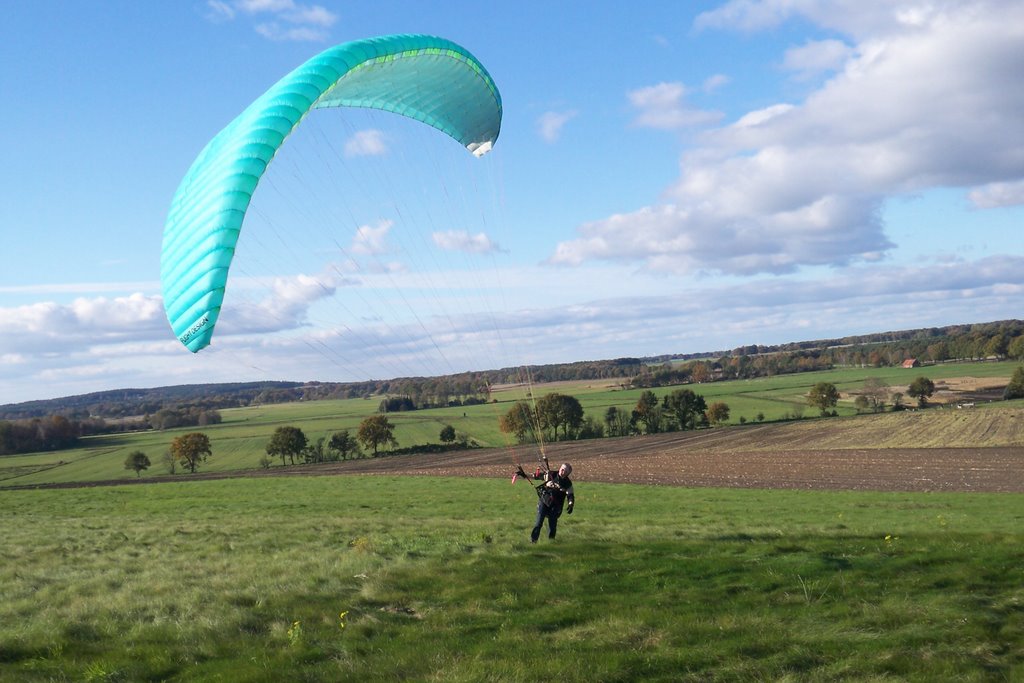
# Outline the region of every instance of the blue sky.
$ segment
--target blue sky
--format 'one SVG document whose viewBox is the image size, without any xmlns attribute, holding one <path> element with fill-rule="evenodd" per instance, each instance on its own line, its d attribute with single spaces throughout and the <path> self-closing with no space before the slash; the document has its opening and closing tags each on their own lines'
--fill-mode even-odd
<svg viewBox="0 0 1024 683">
<path fill-rule="evenodd" d="M 1024 50 L 1024 7 L 1017 2 L 870 2 L 793 0 L 638 3 L 300 2 L 296 0 L 216 0 L 174 3 L 41 1 L 8 3 L 0 30 L 1 129 L 6 163 L 0 182 L 0 404 L 122 387 L 268 379 L 341 381 L 524 364 L 701 351 L 888 330 L 1019 317 L 1024 295 L 1024 255 L 1019 234 L 1024 216 Z M 286 143 L 253 200 L 265 225 L 247 220 L 229 284 L 223 327 L 209 348 L 193 356 L 170 334 L 160 300 L 159 257 L 164 219 L 177 184 L 203 145 L 279 77 L 332 44 L 389 33 L 432 33 L 461 43 L 487 67 L 503 94 L 504 124 L 495 150 L 478 162 L 445 161 L 443 174 L 430 173 L 438 142 L 383 115 L 318 121 Z M 302 205 L 345 213 L 352 225 L 323 242 L 297 237 L 282 249 L 301 256 L 277 260 L 293 200 L 289 178 L 321 162 L 315 143 L 327 135 L 341 147 L 361 142 L 386 190 L 376 198 L 344 186 L 305 193 Z M 342 155 L 316 177 L 353 169 Z M 327 255 L 333 242 L 344 249 L 348 262 Z"/>
</svg>

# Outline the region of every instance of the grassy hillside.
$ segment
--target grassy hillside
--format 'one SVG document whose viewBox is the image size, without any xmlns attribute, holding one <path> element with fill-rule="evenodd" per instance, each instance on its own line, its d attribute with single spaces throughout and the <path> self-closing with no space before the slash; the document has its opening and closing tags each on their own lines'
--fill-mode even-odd
<svg viewBox="0 0 1024 683">
<path fill-rule="evenodd" d="M 972 398 L 979 387 L 997 386 L 1011 376 L 1016 363 L 946 364 L 910 370 L 859 368 L 687 386 L 711 401 L 725 401 L 732 409 L 730 423 L 737 424 L 742 416 L 752 422 L 760 412 L 767 423 L 800 414 L 809 419 L 817 412 L 806 405 L 805 395 L 816 382 L 833 381 L 843 393 L 837 410 L 841 416 L 854 416 L 853 399 L 867 377 L 881 377 L 896 391 L 921 374 L 930 377 L 942 389 L 957 389 Z M 933 410 L 907 415 L 864 416 L 841 423 L 806 420 L 787 424 L 784 436 L 801 441 L 829 436 L 821 447 L 882 447 L 1022 445 L 1019 412 L 992 414 L 978 408 L 966 411 Z M 300 426 L 311 442 L 346 428 L 354 434 L 361 420 L 376 411 L 379 401 L 353 399 L 347 400 L 300 402 L 223 410 L 224 423 L 201 428 L 212 441 L 213 457 L 201 466 L 202 471 L 217 472 L 256 468 L 272 432 L 281 425 Z M 0 458 L 0 486 L 135 478 L 135 474 L 122 468 L 127 454 L 137 449 L 146 453 L 154 465 L 143 477 L 161 476 L 168 472 L 162 460 L 173 438 L 197 428 L 182 429 L 84 438 L 79 449 Z M 438 442 L 441 429 L 448 424 L 486 448 L 510 445 L 509 438 L 498 430 L 498 419 L 517 401 L 527 396 L 527 388 L 517 387 L 494 393 L 498 403 L 390 414 L 401 447 Z M 634 407 L 642 390 L 623 390 L 603 381 L 538 385 L 532 388 L 537 396 L 553 391 L 572 394 L 580 400 L 587 415 L 601 421 L 609 406 L 628 411 Z M 1018 406 L 1020 402 L 991 404 L 1000 408 Z M 660 388 L 654 390 L 659 398 L 674 388 Z M 958 395 L 946 390 L 941 400 L 950 400 Z"/>
<path fill-rule="evenodd" d="M 3 492 L 0 513 L 6 521 L 0 553 L 0 679 L 5 681 L 280 680 L 595 681 L 814 680 L 1020 680 L 1024 674 L 1024 501 L 1022 495 L 900 494 L 692 489 L 580 484 L 576 514 L 563 518 L 557 541 L 526 542 L 534 501 L 531 491 L 500 481 L 424 478 L 298 477 L 87 489 Z"/>
</svg>

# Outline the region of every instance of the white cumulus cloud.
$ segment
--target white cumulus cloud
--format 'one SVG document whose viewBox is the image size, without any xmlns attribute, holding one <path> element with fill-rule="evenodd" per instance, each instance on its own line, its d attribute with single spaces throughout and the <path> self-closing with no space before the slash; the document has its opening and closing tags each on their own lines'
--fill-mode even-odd
<svg viewBox="0 0 1024 683">
<path fill-rule="evenodd" d="M 684 99 L 688 91 L 684 84 L 678 82 L 664 83 L 637 89 L 627 93 L 628 100 L 639 112 L 635 120 L 637 126 L 670 130 L 713 123 L 722 117 L 719 113 L 688 107 Z"/>
<path fill-rule="evenodd" d="M 206 17 L 215 22 L 234 20 L 236 12 L 232 5 L 222 0 L 207 0 L 207 6 L 210 10 Z"/>
<path fill-rule="evenodd" d="M 680 160 L 680 178 L 665 190 L 665 205 L 647 207 L 579 226 L 577 238 L 558 244 L 549 263 L 578 265 L 594 259 L 639 262 L 664 272 L 781 273 L 812 265 L 839 265 L 878 260 L 893 248 L 879 214 L 886 198 L 944 187 L 974 188 L 970 198 L 978 208 L 1019 203 L 1024 173 L 1024 93 L 1018 75 L 1024 72 L 1024 52 L 1021 48 L 1024 4 L 1007 2 L 918 3 L 903 6 L 898 17 L 893 3 L 778 1 L 762 3 L 732 2 L 700 20 L 702 26 L 737 26 L 753 31 L 797 15 L 846 34 L 853 43 L 816 45 L 788 54 L 792 68 L 829 68 L 836 72 L 800 102 L 776 104 L 739 116 L 734 123 L 705 130 Z M 683 103 L 687 89 L 680 83 L 664 83 L 630 93 L 630 102 L 642 111 L 638 123 L 670 129 L 691 120 Z"/>
<path fill-rule="evenodd" d="M 974 205 L 979 208 L 991 208 L 1024 205 L 1024 180 L 992 183 L 975 189 L 968 193 L 969 198 Z"/>
<path fill-rule="evenodd" d="M 822 27 L 858 37 L 900 32 L 925 25 L 935 17 L 964 5 L 964 0 L 905 0 L 901 2 L 889 2 L 885 0 L 731 0 L 722 6 L 701 14 L 694 23 L 697 29 L 734 29 L 750 32 L 772 29 L 791 19 L 802 18 Z M 994 9 L 998 9 L 998 5 L 1013 0 L 998 0 Z"/>
<path fill-rule="evenodd" d="M 574 110 L 558 112 L 552 111 L 546 112 L 539 117 L 537 123 L 538 130 L 540 135 L 543 140 L 549 143 L 555 142 L 560 138 L 562 130 L 567 123 L 577 116 L 578 112 Z"/>
<path fill-rule="evenodd" d="M 375 156 L 385 155 L 388 151 L 388 148 L 384 134 L 382 131 L 375 129 L 366 129 L 368 130 L 357 131 L 345 142 L 344 153 L 346 157 Z"/>
<path fill-rule="evenodd" d="M 326 40 L 328 33 L 321 28 L 313 26 L 292 26 L 282 25 L 276 22 L 258 23 L 253 29 L 260 35 L 270 40 L 279 41 L 318 42 Z"/>
<path fill-rule="evenodd" d="M 726 74 L 715 74 L 705 79 L 705 80 L 702 86 L 704 92 L 708 93 L 716 91 L 728 84 L 731 80 Z"/>
<path fill-rule="evenodd" d="M 156 334 L 170 332 L 164 315 L 161 297 L 136 293 L 129 296 L 115 297 L 76 298 L 69 304 L 42 302 L 14 307 L 0 308 L 0 327 L 6 331 L 0 338 L 0 354 L 36 353 L 130 338 L 153 338 Z"/>
<path fill-rule="evenodd" d="M 380 255 L 390 252 L 387 240 L 388 234 L 393 226 L 393 220 L 382 219 L 375 225 L 362 225 L 357 228 L 351 244 L 351 253 L 363 255 Z"/>
<path fill-rule="evenodd" d="M 337 20 L 337 15 L 321 5 L 308 5 L 289 0 L 207 0 L 208 18 L 214 22 L 231 21 L 241 15 L 262 19 L 252 27 L 260 35 L 270 40 L 282 41 L 323 42 L 330 36 L 328 30 Z"/>
<path fill-rule="evenodd" d="M 828 40 L 811 41 L 801 46 L 787 50 L 783 63 L 784 68 L 797 72 L 802 77 L 809 77 L 825 71 L 833 71 L 842 67 L 850 57 L 852 53 L 852 49 L 842 41 L 832 39 Z"/>
<path fill-rule="evenodd" d="M 465 231 L 450 230 L 442 232 L 433 232 L 432 237 L 435 244 L 444 250 L 453 251 L 461 251 L 471 253 L 488 253 L 501 251 L 501 247 L 483 232 L 472 235 Z"/>
</svg>

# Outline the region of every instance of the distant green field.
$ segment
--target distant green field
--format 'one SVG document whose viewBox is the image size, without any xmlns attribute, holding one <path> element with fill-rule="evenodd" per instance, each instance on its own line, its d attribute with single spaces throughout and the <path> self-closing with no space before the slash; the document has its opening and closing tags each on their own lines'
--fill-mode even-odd
<svg viewBox="0 0 1024 683">
<path fill-rule="evenodd" d="M 861 387 L 866 377 L 879 377 L 895 388 L 921 375 L 937 380 L 964 377 L 1009 377 L 1018 363 L 985 363 L 950 364 L 905 370 L 901 368 L 853 368 L 686 386 L 704 396 L 707 402 L 722 401 L 731 406 L 730 424 L 737 424 L 741 418 L 752 422 L 760 412 L 768 422 L 800 414 L 812 418 L 816 411 L 806 405 L 805 395 L 815 383 L 828 380 L 844 392 Z M 213 472 L 256 468 L 274 429 L 285 424 L 300 427 L 311 442 L 347 428 L 354 434 L 360 421 L 377 410 L 379 400 L 353 399 L 288 403 L 223 410 L 224 423 L 201 428 L 211 438 L 213 456 L 200 469 Z M 162 459 L 174 437 L 197 428 L 83 438 L 81 447 L 65 451 L 0 458 L 0 486 L 128 478 L 136 475 L 123 469 L 124 458 L 133 450 L 145 451 L 154 465 L 143 477 L 159 476 L 167 471 Z M 494 394 L 498 403 L 391 414 L 400 448 L 438 442 L 441 429 L 447 424 L 484 447 L 509 446 L 509 437 L 498 430 L 498 421 L 515 400 L 525 398 L 527 390 L 522 387 Z M 634 407 L 642 390 L 610 389 L 611 380 L 534 386 L 536 397 L 554 391 L 575 395 L 584 407 L 585 414 L 600 422 L 611 405 L 628 412 Z M 841 400 L 836 411 L 841 415 L 855 415 L 852 399 Z M 659 398 L 676 388 L 665 387 L 652 389 Z"/>
<path fill-rule="evenodd" d="M 867 377 L 881 378 L 895 390 L 904 389 L 915 377 L 924 376 L 934 381 L 964 377 L 985 378 L 1000 377 L 1009 378 L 1019 363 L 1013 362 L 987 363 L 955 363 L 909 369 L 897 368 L 843 368 L 826 371 L 791 374 L 746 380 L 736 380 L 685 386 L 705 397 L 706 402 L 722 401 L 731 407 L 729 424 L 737 424 L 741 416 L 751 422 L 760 411 L 767 422 L 782 419 L 788 413 L 801 412 L 806 416 L 814 416 L 815 410 L 806 404 L 806 394 L 817 382 L 832 382 L 842 392 L 860 389 Z M 581 400 L 586 413 L 600 420 L 609 406 L 630 410 L 634 407 L 643 389 L 617 390 L 597 388 L 599 381 L 589 381 L 570 386 L 551 389 L 574 395 Z M 851 399 L 840 401 L 836 411 L 841 415 L 852 415 L 857 413 Z M 680 387 L 660 387 L 652 389 L 659 398 Z M 538 390 L 538 395 L 548 392 L 542 385 Z M 913 403 L 912 399 L 905 397 L 907 404 Z"/>
<path fill-rule="evenodd" d="M 579 484 L 576 513 L 563 518 L 557 540 L 527 543 L 535 498 L 530 490 L 494 480 L 362 477 L 294 477 L 54 490 L 0 492 L 0 558 L 0 681 L 588 681 L 1024 681 L 1024 495 L 729 490 Z"/>
</svg>

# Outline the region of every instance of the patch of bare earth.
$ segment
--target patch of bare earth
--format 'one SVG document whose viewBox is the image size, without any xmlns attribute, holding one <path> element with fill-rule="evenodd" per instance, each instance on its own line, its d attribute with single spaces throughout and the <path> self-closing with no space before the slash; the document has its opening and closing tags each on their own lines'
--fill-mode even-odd
<svg viewBox="0 0 1024 683">
<path fill-rule="evenodd" d="M 1024 492 L 1024 409 L 977 410 L 934 409 L 848 418 L 808 419 L 782 424 L 752 425 L 656 435 L 554 443 L 543 448 L 552 465 L 570 460 L 577 481 L 679 486 L 831 490 Z M 362 460 L 242 472 L 163 477 L 160 481 L 270 476 L 351 475 L 400 475 L 510 477 L 517 462 L 530 472 L 539 461 L 540 449 L 535 445 L 386 457 Z M 135 481 L 121 480 L 102 484 L 127 484 Z"/>
<path fill-rule="evenodd" d="M 547 444 L 544 450 L 552 464 L 571 460 L 577 480 L 683 486 L 915 491 L 963 491 L 1024 492 L 1024 410 L 931 410 L 715 429 L 657 435 Z M 528 471 L 539 459 L 539 447 L 517 447 L 415 456 L 389 457 L 329 465 L 337 473 L 510 477 L 515 462 L 521 462 Z"/>
</svg>

